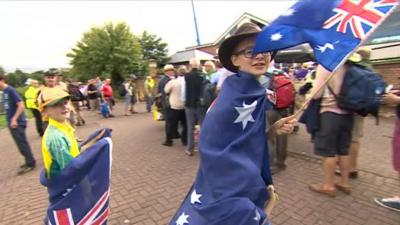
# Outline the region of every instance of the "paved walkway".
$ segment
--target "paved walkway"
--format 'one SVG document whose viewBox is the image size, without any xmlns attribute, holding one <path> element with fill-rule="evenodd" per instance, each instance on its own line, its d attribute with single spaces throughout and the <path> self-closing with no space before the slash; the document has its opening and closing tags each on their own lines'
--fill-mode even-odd
<svg viewBox="0 0 400 225">
<path fill-rule="evenodd" d="M 117 112 L 117 118 L 103 119 L 93 112 L 84 112 L 87 123 L 85 127 L 78 127 L 78 136 L 84 138 L 94 130 L 103 127 L 112 127 L 114 144 L 111 192 L 111 213 L 109 224 L 163 225 L 167 224 L 186 194 L 195 176 L 199 160 L 198 154 L 193 157 L 186 156 L 180 143 L 176 142 L 172 148 L 161 146 L 163 139 L 163 122 L 152 122 L 150 113 L 141 113 L 127 117 Z M 312 146 L 307 135 L 302 132 L 290 138 L 290 156 L 288 160 L 288 169 L 276 175 L 274 179 L 282 201 L 273 211 L 272 222 L 278 225 L 293 225 L 297 224 L 310 225 L 400 225 L 400 214 L 376 206 L 372 199 L 377 196 L 390 196 L 400 193 L 400 183 L 392 169 L 390 158 L 390 139 L 393 128 L 393 120 L 382 120 L 380 126 L 375 126 L 372 120 L 367 120 L 360 159 L 360 178 L 351 182 L 355 189 L 353 194 L 347 196 L 341 193 L 333 199 L 310 192 L 307 188 L 307 184 L 319 181 L 322 174 L 320 161 L 312 155 Z M 40 153 L 40 139 L 34 131 L 32 121 L 27 133 L 38 162 L 38 169 L 23 176 L 15 176 L 18 167 L 22 160 L 7 130 L 0 130 L 0 200 L 0 225 L 24 225 L 41 224 L 47 204 L 47 192 L 39 183 L 39 172 L 43 165 Z M 142 104 L 138 110 L 144 112 Z"/>
</svg>

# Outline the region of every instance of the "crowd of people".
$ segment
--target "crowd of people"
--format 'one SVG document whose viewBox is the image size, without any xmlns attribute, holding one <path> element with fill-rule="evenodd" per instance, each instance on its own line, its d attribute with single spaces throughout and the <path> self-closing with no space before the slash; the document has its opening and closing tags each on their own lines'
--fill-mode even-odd
<svg viewBox="0 0 400 225">
<path fill-rule="evenodd" d="M 269 157 L 268 165 L 272 174 L 282 171 L 287 167 L 286 163 L 289 133 L 299 131 L 294 115 L 306 103 L 311 105 L 310 99 L 318 100 L 318 130 L 311 132 L 315 155 L 322 157 L 323 178 L 320 184 L 309 184 L 309 190 L 335 198 L 337 189 L 349 195 L 353 191 L 348 178 L 358 178 L 357 160 L 363 133 L 363 117 L 339 106 L 337 97 L 340 93 L 346 73 L 354 67 L 361 67 L 373 72 L 369 59 L 371 51 L 362 47 L 340 67 L 330 81 L 325 83 L 328 73 L 314 62 L 299 64 L 273 64 L 267 69 L 273 55 L 268 54 L 253 55 L 252 48 L 254 40 L 253 34 L 236 43 L 235 52 L 222 52 L 214 61 L 207 61 L 203 64 L 196 58 L 190 59 L 189 64 L 175 67 L 170 64 L 164 65 L 162 77 L 157 82 L 152 76 L 147 76 L 144 82 L 144 90 L 147 112 L 156 111 L 161 113 L 165 126 L 165 141 L 161 144 L 168 147 L 174 146 L 174 139 L 180 139 L 182 145 L 186 146 L 185 154 L 192 157 L 197 149 L 196 145 L 198 133 L 203 131 L 203 122 L 208 111 L 212 109 L 218 100 L 225 89 L 234 87 L 223 84 L 235 79 L 244 79 L 250 75 L 256 77 L 258 87 L 265 91 L 265 97 L 272 106 L 265 109 L 266 117 L 262 117 L 266 123 L 264 135 L 275 131 L 274 135 L 268 135 Z M 5 75 L 0 73 L 0 88 L 3 92 L 3 101 L 9 130 L 20 152 L 25 157 L 25 163 L 21 165 L 18 174 L 22 175 L 34 169 L 36 162 L 26 136 L 27 119 L 24 112 L 26 107 L 32 112 L 37 132 L 43 138 L 42 150 L 47 178 L 54 176 L 68 164 L 68 162 L 79 155 L 79 140 L 74 131 L 75 126 L 85 125 L 85 120 L 81 113 L 82 106 L 107 118 L 112 117 L 115 103 L 114 94 L 110 79 L 101 80 L 98 76 L 84 84 L 68 79 L 64 81 L 58 70 L 50 70 L 44 74 L 44 86 L 35 80 L 29 80 L 24 102 L 15 89 L 7 84 Z M 135 105 L 138 100 L 136 85 L 136 76 L 131 75 L 119 86 L 118 93 L 124 100 L 124 115 L 129 116 L 136 113 Z M 400 172 L 400 124 L 397 120 L 393 148 L 393 161 L 395 170 Z M 398 92 L 388 90 L 382 97 L 382 103 L 397 107 L 397 117 L 400 117 L 399 108 L 400 102 Z M 392 198 L 375 198 L 378 205 L 400 211 L 400 197 Z M 243 122 L 243 131 L 248 121 L 255 122 L 251 115 Z M 335 183 L 335 173 L 340 176 L 340 180 Z M 243 102 L 243 107 L 253 107 L 248 103 Z"/>
</svg>

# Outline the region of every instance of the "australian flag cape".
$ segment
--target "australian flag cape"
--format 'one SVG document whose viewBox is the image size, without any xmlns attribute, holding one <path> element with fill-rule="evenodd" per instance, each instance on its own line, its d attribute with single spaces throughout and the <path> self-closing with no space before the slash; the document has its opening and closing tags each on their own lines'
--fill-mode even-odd
<svg viewBox="0 0 400 225">
<path fill-rule="evenodd" d="M 315 57 L 318 63 L 330 71 L 335 71 L 347 58 L 387 17 L 395 9 L 398 4 L 398 0 L 299 0 L 289 9 L 276 19 L 269 25 L 263 28 L 263 31 L 258 35 L 254 49 L 254 53 L 267 52 L 289 48 L 304 43 L 308 43 L 313 48 Z"/>
<path fill-rule="evenodd" d="M 243 72 L 239 72 L 227 78 L 219 95 L 214 104 L 209 110 L 203 122 L 200 137 L 199 150 L 201 159 L 197 177 L 179 209 L 169 225 L 251 225 L 270 224 L 264 212 L 264 207 L 269 197 L 267 190 L 267 185 L 272 184 L 272 179 L 269 166 L 269 160 L 265 126 L 265 111 L 273 106 L 266 97 L 266 89 L 262 87 L 255 76 Z"/>
<path fill-rule="evenodd" d="M 99 225 L 106 224 L 109 213 L 110 178 L 111 168 L 112 144 L 110 136 L 112 131 L 107 129 L 102 138 L 89 148 L 71 161 L 69 165 L 63 169 L 60 173 L 51 179 L 47 179 L 44 170 L 41 172 L 40 179 L 41 184 L 47 187 L 49 195 L 49 204 L 45 220 L 45 224 L 50 225 Z M 97 135 L 100 131 L 96 131 L 85 143 L 89 141 Z"/>
</svg>

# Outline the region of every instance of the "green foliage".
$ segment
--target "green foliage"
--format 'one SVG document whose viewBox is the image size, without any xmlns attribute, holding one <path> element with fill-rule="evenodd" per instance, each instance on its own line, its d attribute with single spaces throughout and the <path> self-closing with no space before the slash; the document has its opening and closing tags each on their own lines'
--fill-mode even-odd
<svg viewBox="0 0 400 225">
<path fill-rule="evenodd" d="M 3 128 L 7 126 L 6 117 L 5 115 L 0 115 L 0 128 Z"/>
<path fill-rule="evenodd" d="M 168 54 L 168 47 L 167 43 L 164 43 L 161 38 L 156 36 L 157 35 L 150 34 L 146 31 L 144 31 L 140 37 L 140 41 L 142 48 L 143 53 L 143 57 L 147 62 L 150 58 L 156 60 L 159 65 L 161 65 L 166 64 L 169 59 Z"/>
<path fill-rule="evenodd" d="M 92 27 L 89 32 L 85 33 L 82 38 L 67 56 L 71 58 L 71 65 L 73 66 L 71 73 L 76 75 L 81 80 L 86 80 L 96 76 L 107 77 L 111 77 L 115 84 L 121 83 L 125 76 L 130 73 L 141 74 L 143 69 L 143 61 L 142 50 L 139 41 L 131 32 L 128 26 L 124 23 L 112 24 L 114 23 L 107 23 L 101 27 Z"/>
<path fill-rule="evenodd" d="M 16 69 L 15 71 L 10 73 L 6 74 L 6 80 L 8 84 L 14 87 L 21 87 L 25 86 L 25 83 L 28 78 L 38 80 L 39 82 L 43 83 L 43 76 L 44 72 L 42 71 L 37 71 L 32 73 L 28 73 L 21 71 L 23 70 Z"/>
<path fill-rule="evenodd" d="M 0 75 L 4 75 L 5 73 L 5 72 L 2 66 L 0 66 Z"/>
</svg>

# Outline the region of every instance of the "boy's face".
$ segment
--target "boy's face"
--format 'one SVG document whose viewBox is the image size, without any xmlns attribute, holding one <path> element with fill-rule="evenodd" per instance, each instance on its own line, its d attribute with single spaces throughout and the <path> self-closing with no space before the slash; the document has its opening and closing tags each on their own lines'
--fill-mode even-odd
<svg viewBox="0 0 400 225">
<path fill-rule="evenodd" d="M 70 118 L 70 113 L 71 111 L 68 99 L 64 99 L 57 104 L 53 106 L 46 107 L 45 112 L 49 117 L 59 122 L 64 122 Z"/>
<path fill-rule="evenodd" d="M 252 55 L 252 51 L 255 44 L 255 35 L 254 37 L 250 37 L 244 40 L 237 45 L 235 49 L 234 53 L 231 57 L 232 62 L 235 66 L 239 67 L 239 70 L 252 74 L 258 77 L 266 73 L 270 62 L 271 57 L 269 53 L 262 53 L 258 54 L 253 57 Z"/>
</svg>

